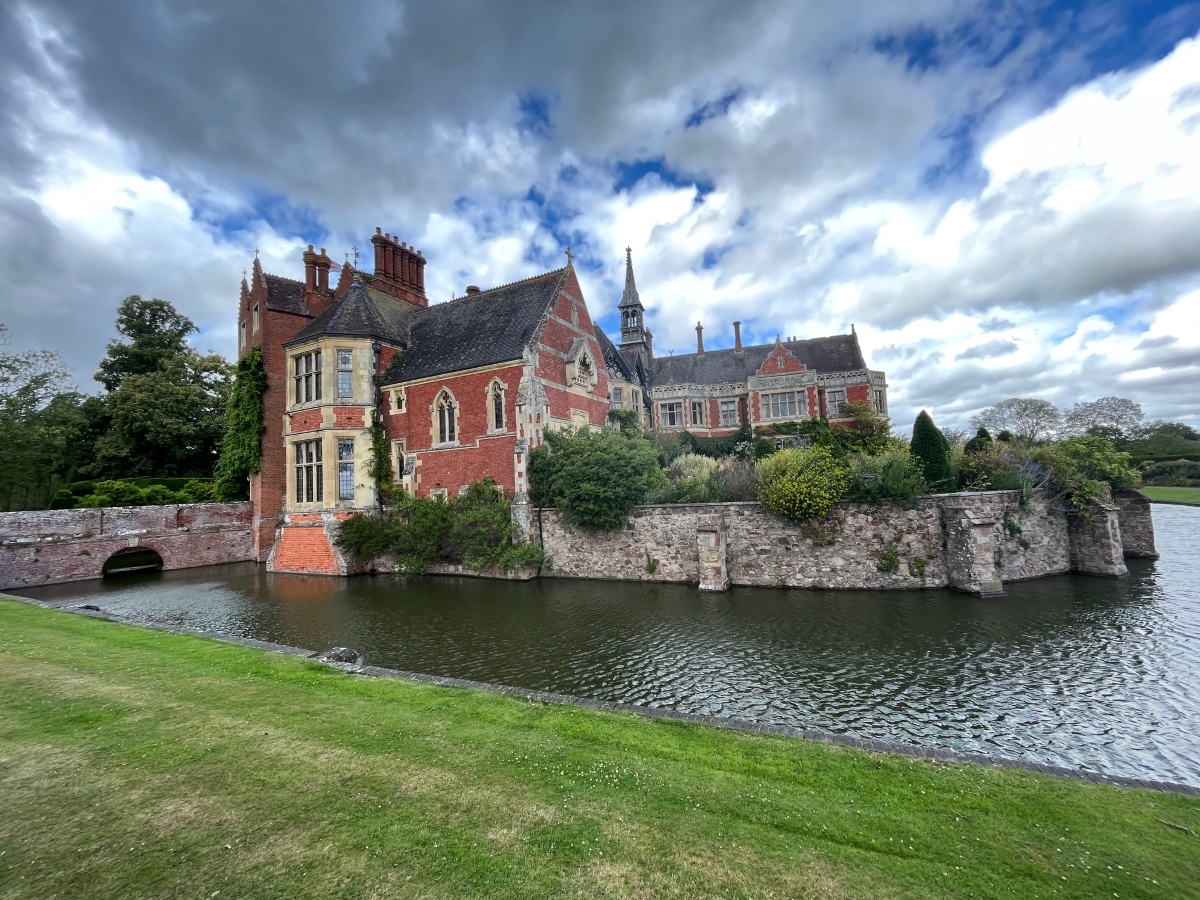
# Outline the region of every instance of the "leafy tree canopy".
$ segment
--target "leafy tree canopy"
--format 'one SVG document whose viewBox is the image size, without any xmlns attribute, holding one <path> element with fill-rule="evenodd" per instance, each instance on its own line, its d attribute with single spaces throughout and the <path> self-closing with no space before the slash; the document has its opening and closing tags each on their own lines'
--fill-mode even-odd
<svg viewBox="0 0 1200 900">
<path fill-rule="evenodd" d="M 985 428 L 991 431 L 1007 431 L 1020 440 L 1030 443 L 1051 438 L 1060 426 L 1062 417 L 1058 409 L 1049 401 L 1033 398 L 1010 398 L 982 411 L 971 419 L 972 428 Z"/>
<path fill-rule="evenodd" d="M 1144 417 L 1140 404 L 1126 398 L 1105 397 L 1094 401 L 1076 403 L 1063 417 L 1063 431 L 1073 435 L 1096 434 L 1113 439 L 1123 439 L 1133 435 L 1140 425 Z"/>
<path fill-rule="evenodd" d="M 106 357 L 102 359 L 95 377 L 109 391 L 116 391 L 128 376 L 154 373 L 170 358 L 187 350 L 186 337 L 199 330 L 189 318 L 177 312 L 170 302 L 158 299 L 144 300 L 138 295 L 131 295 L 119 306 L 116 327 L 125 340 L 112 340 L 107 346 Z"/>
<path fill-rule="evenodd" d="M 665 483 L 665 476 L 658 466 L 658 448 L 640 436 L 606 428 L 598 432 L 582 429 L 567 429 L 545 433 L 546 446 L 535 449 L 529 456 L 529 472 L 532 502 L 536 505 L 559 507 L 565 511 L 567 520 L 573 524 L 592 529 L 613 529 L 623 525 L 629 510 Z"/>
</svg>

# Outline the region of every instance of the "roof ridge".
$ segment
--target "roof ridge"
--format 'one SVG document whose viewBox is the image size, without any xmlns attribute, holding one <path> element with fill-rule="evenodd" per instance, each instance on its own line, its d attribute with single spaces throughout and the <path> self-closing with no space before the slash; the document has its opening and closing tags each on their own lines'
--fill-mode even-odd
<svg viewBox="0 0 1200 900">
<path fill-rule="evenodd" d="M 466 294 L 456 297 L 451 300 L 430 305 L 426 310 L 444 306 L 465 300 L 477 298 L 488 293 L 544 278 L 553 275 L 558 275 L 566 271 L 566 266 L 492 287 L 473 294 Z"/>
<path fill-rule="evenodd" d="M 285 276 L 277 275 L 276 274 L 264 271 L 263 273 L 264 277 L 271 277 L 286 281 L 299 285 L 305 284 L 302 281 Z"/>
<path fill-rule="evenodd" d="M 695 351 L 683 354 L 673 355 L 666 357 L 656 357 L 656 362 L 660 359 L 679 359 L 692 356 L 711 355 L 717 353 L 734 352 L 741 352 L 763 348 L 772 348 L 776 345 L 772 342 L 753 345 L 744 345 L 741 351 L 734 347 L 729 347 L 713 349 L 708 349 L 702 354 Z M 851 334 L 835 334 L 780 342 L 786 347 L 790 344 L 807 343 L 817 341 L 824 341 L 841 337 L 850 338 Z"/>
</svg>

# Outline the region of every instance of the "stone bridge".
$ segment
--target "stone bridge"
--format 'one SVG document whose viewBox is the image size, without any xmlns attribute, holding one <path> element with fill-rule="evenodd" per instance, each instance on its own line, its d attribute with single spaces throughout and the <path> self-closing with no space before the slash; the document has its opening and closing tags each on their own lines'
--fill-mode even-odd
<svg viewBox="0 0 1200 900">
<path fill-rule="evenodd" d="M 102 577 L 110 561 L 160 558 L 163 569 L 178 569 L 254 559 L 252 545 L 252 504 L 242 502 L 0 513 L 0 589 L 35 586 Z"/>
</svg>

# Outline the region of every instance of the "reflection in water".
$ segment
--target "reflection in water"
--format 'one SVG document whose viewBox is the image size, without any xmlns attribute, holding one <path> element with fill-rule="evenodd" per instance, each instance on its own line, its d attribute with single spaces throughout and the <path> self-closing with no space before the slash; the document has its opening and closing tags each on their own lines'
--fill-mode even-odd
<svg viewBox="0 0 1200 900">
<path fill-rule="evenodd" d="M 558 580 L 518 583 L 430 577 L 404 582 L 381 576 L 345 579 L 269 574 L 251 563 L 29 590 L 27 595 L 68 605 L 89 602 L 118 614 L 312 648 L 354 646 L 372 664 L 718 715 L 821 728 L 852 734 L 1200 784 L 1200 758 L 1194 736 L 1200 728 L 1200 509 L 1154 506 L 1161 561 L 1130 561 L 1130 578 L 1114 579 L 1065 576 L 1008 586 L 1007 598 L 985 600 L 947 591 L 841 592 L 744 588 L 713 596 L 687 586 Z"/>
</svg>

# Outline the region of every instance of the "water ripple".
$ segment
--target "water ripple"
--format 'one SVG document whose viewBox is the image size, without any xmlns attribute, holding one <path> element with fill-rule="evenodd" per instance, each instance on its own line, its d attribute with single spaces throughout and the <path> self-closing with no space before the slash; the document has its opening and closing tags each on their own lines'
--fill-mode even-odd
<svg viewBox="0 0 1200 900">
<path fill-rule="evenodd" d="M 730 716 L 1109 772 L 1200 784 L 1200 760 L 1195 737 L 1200 727 L 1200 509 L 1154 506 L 1160 562 L 1131 561 L 1129 579 L 1066 576 L 1007 586 L 1008 597 L 990 601 L 948 592 L 822 592 L 747 588 L 710 596 L 684 586 L 548 580 L 523 585 L 437 577 L 402 583 L 381 577 L 343 580 L 267 574 L 251 563 L 38 589 L 26 593 L 66 604 L 93 602 L 108 610 L 160 622 L 309 647 L 354 646 L 374 664 L 713 715 Z"/>
</svg>

